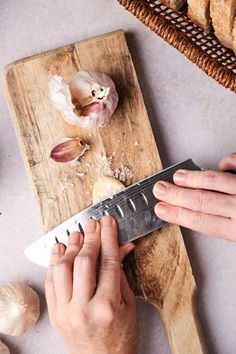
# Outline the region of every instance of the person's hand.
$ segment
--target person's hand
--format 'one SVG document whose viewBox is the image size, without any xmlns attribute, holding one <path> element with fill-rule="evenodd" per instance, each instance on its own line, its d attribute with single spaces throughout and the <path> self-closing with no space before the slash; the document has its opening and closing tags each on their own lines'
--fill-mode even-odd
<svg viewBox="0 0 236 354">
<path fill-rule="evenodd" d="M 213 171 L 194 171 L 178 170 L 174 176 L 174 184 L 169 183 L 162 181 L 155 184 L 153 192 L 156 198 L 160 200 L 155 207 L 156 215 L 165 221 L 176 224 L 213 236 L 222 238 L 236 242 L 236 175 L 227 172 Z M 219 167 L 220 171 L 236 171 L 236 152 L 227 156 L 220 162 Z"/>
<path fill-rule="evenodd" d="M 71 354 L 135 354 L 137 350 L 137 329 L 135 297 L 129 286 L 124 273 L 121 268 L 121 262 L 125 255 L 135 247 L 132 243 L 124 245 L 119 248 L 118 243 L 117 226 L 115 221 L 111 216 L 105 216 L 100 222 L 91 219 L 86 223 L 84 239 L 80 232 L 75 232 L 69 236 L 67 249 L 63 244 L 58 243 L 54 247 L 51 258 L 51 262 L 45 282 L 46 294 L 50 320 L 54 328 L 58 331 Z"/>
</svg>

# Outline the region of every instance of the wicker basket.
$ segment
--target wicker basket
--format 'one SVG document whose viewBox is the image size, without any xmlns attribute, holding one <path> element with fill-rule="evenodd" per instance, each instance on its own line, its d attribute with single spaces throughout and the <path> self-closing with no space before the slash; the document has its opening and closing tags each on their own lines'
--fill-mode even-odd
<svg viewBox="0 0 236 354">
<path fill-rule="evenodd" d="M 147 26 L 170 44 L 177 49 L 200 68 L 226 88 L 229 88 L 236 93 L 236 57 L 232 51 L 220 44 L 216 37 L 212 34 L 207 33 L 201 28 L 192 22 L 187 16 L 185 10 L 176 12 L 155 0 L 118 0 L 120 4 L 124 6 L 127 10 L 131 12 Z"/>
</svg>

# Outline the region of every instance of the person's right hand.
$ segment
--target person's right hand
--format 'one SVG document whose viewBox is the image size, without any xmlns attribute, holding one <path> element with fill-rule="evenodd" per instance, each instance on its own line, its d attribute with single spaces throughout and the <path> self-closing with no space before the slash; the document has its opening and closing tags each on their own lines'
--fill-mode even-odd
<svg viewBox="0 0 236 354">
<path fill-rule="evenodd" d="M 231 170 L 236 172 L 236 153 L 232 153 L 224 158 L 219 165 L 220 171 L 196 171 L 180 170 L 175 173 L 174 178 L 174 184 L 162 181 L 155 184 L 154 189 L 154 194 L 159 201 L 155 207 L 155 211 L 158 217 L 168 222 L 176 224 L 210 235 L 236 242 L 236 175 L 225 171 Z"/>
<path fill-rule="evenodd" d="M 59 243 L 54 246 L 51 263 L 46 280 L 46 296 L 51 323 L 58 331 L 71 354 L 136 354 L 138 342 L 137 335 L 136 306 L 135 297 L 121 268 L 121 262 L 125 255 L 135 247 L 132 243 L 124 245 L 119 248 L 118 241 L 118 232 L 115 220 L 109 216 L 105 216 L 100 222 L 90 219 L 86 225 L 84 238 L 79 232 L 71 233 L 67 248 Z"/>
</svg>

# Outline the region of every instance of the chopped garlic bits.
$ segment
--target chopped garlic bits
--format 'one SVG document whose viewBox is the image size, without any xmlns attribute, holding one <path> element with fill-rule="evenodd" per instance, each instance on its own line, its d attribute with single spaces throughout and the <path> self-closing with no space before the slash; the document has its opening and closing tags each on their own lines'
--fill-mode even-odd
<svg viewBox="0 0 236 354">
<path fill-rule="evenodd" d="M 107 124 L 110 118 L 116 109 L 118 102 L 118 95 L 115 88 L 115 84 L 109 76 L 103 73 L 91 72 L 83 71 L 81 70 L 71 77 L 67 84 L 61 76 L 55 75 L 52 77 L 49 83 L 50 98 L 56 108 L 62 112 L 66 121 L 71 124 L 77 124 L 84 128 L 103 127 Z"/>
</svg>

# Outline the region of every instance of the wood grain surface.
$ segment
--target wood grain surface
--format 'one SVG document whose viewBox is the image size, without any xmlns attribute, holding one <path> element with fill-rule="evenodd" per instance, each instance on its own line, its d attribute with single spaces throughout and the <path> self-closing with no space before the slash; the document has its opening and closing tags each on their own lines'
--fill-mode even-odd
<svg viewBox="0 0 236 354">
<path fill-rule="evenodd" d="M 6 68 L 3 75 L 4 89 L 27 170 L 39 207 L 45 232 L 49 230 L 92 203 L 92 187 L 101 172 L 101 167 L 104 163 L 104 156 L 112 156 L 112 170 L 126 166 L 132 171 L 134 177 L 125 183 L 132 183 L 156 172 L 162 168 L 160 159 L 136 75 L 123 31 L 115 32 L 80 42 L 15 62 Z M 173 354 L 199 354 L 207 352 L 197 319 L 195 302 L 196 286 L 187 254 L 180 230 L 177 226 L 168 225 L 162 229 L 151 234 L 138 241 L 136 249 L 125 261 L 125 269 L 130 283 L 137 296 L 141 296 L 159 309 Z M 118 107 L 107 127 L 99 129 L 88 130 L 65 123 L 61 113 L 55 109 L 49 99 L 48 84 L 52 74 L 58 73 L 66 80 L 79 69 L 103 72 L 111 76 L 115 83 L 120 99 Z M 73 137 L 78 136 L 90 144 L 91 148 L 81 160 L 81 165 L 73 167 L 56 163 L 48 157 L 52 147 L 62 138 L 67 136 Z M 85 172 L 85 177 L 78 177 L 77 172 Z"/>
</svg>

